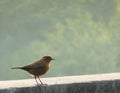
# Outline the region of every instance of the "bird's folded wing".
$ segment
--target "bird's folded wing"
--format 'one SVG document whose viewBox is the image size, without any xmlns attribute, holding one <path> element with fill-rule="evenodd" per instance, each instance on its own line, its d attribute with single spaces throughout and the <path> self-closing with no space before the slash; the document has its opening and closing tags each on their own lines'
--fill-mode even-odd
<svg viewBox="0 0 120 93">
<path fill-rule="evenodd" d="M 21 68 L 25 69 L 37 69 L 44 68 L 45 65 L 43 64 L 29 64 L 31 65 L 27 65 Z"/>
</svg>

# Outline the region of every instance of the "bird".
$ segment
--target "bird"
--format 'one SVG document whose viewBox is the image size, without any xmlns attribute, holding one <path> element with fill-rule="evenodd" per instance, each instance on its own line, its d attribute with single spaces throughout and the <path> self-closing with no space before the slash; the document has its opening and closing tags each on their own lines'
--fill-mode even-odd
<svg viewBox="0 0 120 93">
<path fill-rule="evenodd" d="M 34 76 L 35 80 L 38 86 L 39 84 L 37 80 L 38 79 L 42 86 L 43 85 L 44 85 L 42 81 L 41 81 L 39 77 L 42 75 L 43 75 L 49 70 L 50 66 L 50 62 L 53 60 L 56 60 L 50 56 L 43 56 L 42 58 L 30 64 L 24 66 L 18 67 L 14 67 L 11 69 L 21 69 L 26 71 L 33 76 Z"/>
</svg>

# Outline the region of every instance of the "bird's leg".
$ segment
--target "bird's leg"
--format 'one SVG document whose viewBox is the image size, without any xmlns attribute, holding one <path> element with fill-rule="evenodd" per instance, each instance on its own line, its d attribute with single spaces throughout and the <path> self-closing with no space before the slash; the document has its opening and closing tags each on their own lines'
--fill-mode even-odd
<svg viewBox="0 0 120 93">
<path fill-rule="evenodd" d="M 37 80 L 37 77 L 35 75 L 35 80 L 37 84 L 38 86 L 39 84 Z"/>
<path fill-rule="evenodd" d="M 40 81 L 41 85 L 44 85 L 42 81 L 40 79 L 38 75 L 38 80 Z"/>
</svg>

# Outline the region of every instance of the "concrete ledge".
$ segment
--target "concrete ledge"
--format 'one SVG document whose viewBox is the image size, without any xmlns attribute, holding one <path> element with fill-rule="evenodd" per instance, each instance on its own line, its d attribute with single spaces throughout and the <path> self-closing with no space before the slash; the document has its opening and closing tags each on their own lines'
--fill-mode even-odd
<svg viewBox="0 0 120 93">
<path fill-rule="evenodd" d="M 46 86 L 36 86 L 36 83 L 34 79 L 20 80 L 1 81 L 0 82 L 0 93 L 120 93 L 120 73 L 112 73 L 108 74 L 102 74 L 90 75 L 74 76 L 59 77 L 47 78 L 43 78 L 41 79 L 43 82 L 49 84 Z"/>
</svg>

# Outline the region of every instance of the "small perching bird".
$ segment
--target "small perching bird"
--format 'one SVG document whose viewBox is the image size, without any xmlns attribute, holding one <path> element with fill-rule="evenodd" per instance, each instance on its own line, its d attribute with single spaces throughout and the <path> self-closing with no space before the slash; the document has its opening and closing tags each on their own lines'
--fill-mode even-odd
<svg viewBox="0 0 120 93">
<path fill-rule="evenodd" d="M 38 84 L 39 84 L 37 80 L 37 77 L 40 82 L 42 86 L 43 84 L 39 77 L 40 76 L 46 73 L 49 69 L 51 60 L 56 60 L 54 59 L 50 56 L 43 56 L 42 58 L 36 61 L 31 64 L 20 67 L 14 67 L 11 69 L 20 69 L 24 70 L 33 75 L 37 83 Z"/>
</svg>

